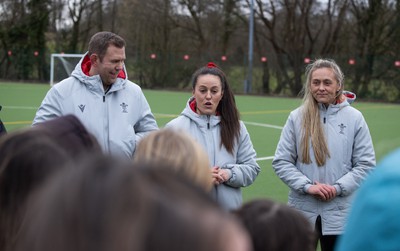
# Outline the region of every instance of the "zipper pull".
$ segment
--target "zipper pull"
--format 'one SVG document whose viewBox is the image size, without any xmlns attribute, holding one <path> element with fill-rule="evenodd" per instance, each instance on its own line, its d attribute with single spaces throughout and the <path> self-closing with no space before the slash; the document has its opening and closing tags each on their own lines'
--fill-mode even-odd
<svg viewBox="0 0 400 251">
<path fill-rule="evenodd" d="M 207 115 L 207 129 L 210 129 L 210 115 Z"/>
<path fill-rule="evenodd" d="M 326 121 L 326 117 L 324 117 L 323 122 L 325 125 Z"/>
<path fill-rule="evenodd" d="M 103 95 L 103 102 L 105 102 L 105 95 Z"/>
</svg>

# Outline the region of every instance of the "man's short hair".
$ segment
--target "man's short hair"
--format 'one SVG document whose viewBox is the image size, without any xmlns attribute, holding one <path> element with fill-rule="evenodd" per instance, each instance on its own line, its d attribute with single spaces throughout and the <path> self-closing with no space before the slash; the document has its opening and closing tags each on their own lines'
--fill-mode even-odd
<svg viewBox="0 0 400 251">
<path fill-rule="evenodd" d="M 89 55 L 96 54 L 99 56 L 101 62 L 104 57 L 109 46 L 112 45 L 118 48 L 124 48 L 126 44 L 124 39 L 115 33 L 104 31 L 95 34 L 90 38 L 88 49 Z"/>
</svg>

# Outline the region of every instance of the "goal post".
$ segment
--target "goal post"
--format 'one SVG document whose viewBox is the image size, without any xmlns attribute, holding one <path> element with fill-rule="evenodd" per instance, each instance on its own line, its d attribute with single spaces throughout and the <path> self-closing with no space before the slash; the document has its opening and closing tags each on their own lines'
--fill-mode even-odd
<svg viewBox="0 0 400 251">
<path fill-rule="evenodd" d="M 85 54 L 71 54 L 57 53 L 53 53 L 52 55 L 51 53 L 50 68 L 50 84 L 51 86 L 65 78 L 69 77 L 76 65 L 79 61 L 84 55 Z"/>
</svg>

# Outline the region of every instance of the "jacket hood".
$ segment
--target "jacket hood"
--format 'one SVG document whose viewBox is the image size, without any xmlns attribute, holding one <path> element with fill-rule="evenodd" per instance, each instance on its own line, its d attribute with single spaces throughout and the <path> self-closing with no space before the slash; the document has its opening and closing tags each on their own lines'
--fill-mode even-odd
<svg viewBox="0 0 400 251">
<path fill-rule="evenodd" d="M 191 98 L 188 103 L 189 103 L 189 106 L 193 112 L 197 113 L 196 108 L 197 108 L 197 104 L 195 99 L 193 98 L 195 97 L 191 97 Z M 216 111 L 216 116 L 219 116 L 220 115 L 219 111 Z"/>
<path fill-rule="evenodd" d="M 87 51 L 85 54 L 76 66 L 71 75 L 72 76 L 78 79 L 85 84 L 91 89 L 95 88 L 99 86 L 98 82 L 102 83 L 102 81 L 99 75 L 96 75 L 90 76 L 89 73 L 91 66 L 90 58 Z M 113 86 L 112 90 L 120 89 L 124 85 L 128 78 L 128 76 L 126 71 L 125 64 L 123 68 L 120 72 L 116 81 L 112 86 Z"/>
<path fill-rule="evenodd" d="M 330 104 L 327 109 L 324 104 L 320 103 L 318 103 L 318 104 L 320 111 L 324 112 L 328 115 L 337 113 L 338 111 L 350 105 L 347 100 L 347 98 L 340 103 L 334 104 Z"/>
<path fill-rule="evenodd" d="M 89 72 L 91 68 L 91 63 L 90 58 L 88 54 L 89 53 L 86 53 L 82 60 L 81 67 L 82 71 L 85 75 L 90 76 L 89 73 Z M 118 78 L 126 79 L 127 78 L 125 72 L 125 67 L 120 71 L 118 75 Z"/>
<path fill-rule="evenodd" d="M 186 105 L 186 106 L 182 112 L 181 115 L 185 116 L 189 118 L 196 123 L 200 127 L 208 126 L 212 127 L 217 125 L 219 124 L 221 119 L 220 116 L 216 115 L 201 115 L 196 113 L 196 103 L 194 97 L 192 97 L 194 96 L 190 97 Z"/>
<path fill-rule="evenodd" d="M 348 103 L 351 104 L 356 100 L 356 94 L 352 92 L 344 90 L 343 93 L 343 94 L 347 100 Z"/>
</svg>

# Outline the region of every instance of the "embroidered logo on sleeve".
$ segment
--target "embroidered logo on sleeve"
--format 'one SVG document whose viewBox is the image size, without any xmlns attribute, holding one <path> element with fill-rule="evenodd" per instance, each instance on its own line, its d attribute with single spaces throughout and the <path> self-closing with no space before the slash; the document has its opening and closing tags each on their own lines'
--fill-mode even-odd
<svg viewBox="0 0 400 251">
<path fill-rule="evenodd" d="M 342 134 L 344 134 L 344 129 L 347 127 L 342 123 L 339 125 L 338 125 L 340 129 L 339 133 Z"/>
<path fill-rule="evenodd" d="M 127 104 L 123 102 L 123 103 L 119 105 L 122 107 L 122 113 L 128 113 L 127 109 L 128 105 Z"/>
<path fill-rule="evenodd" d="M 82 113 L 84 112 L 85 107 L 86 106 L 82 104 L 78 106 Z"/>
</svg>

